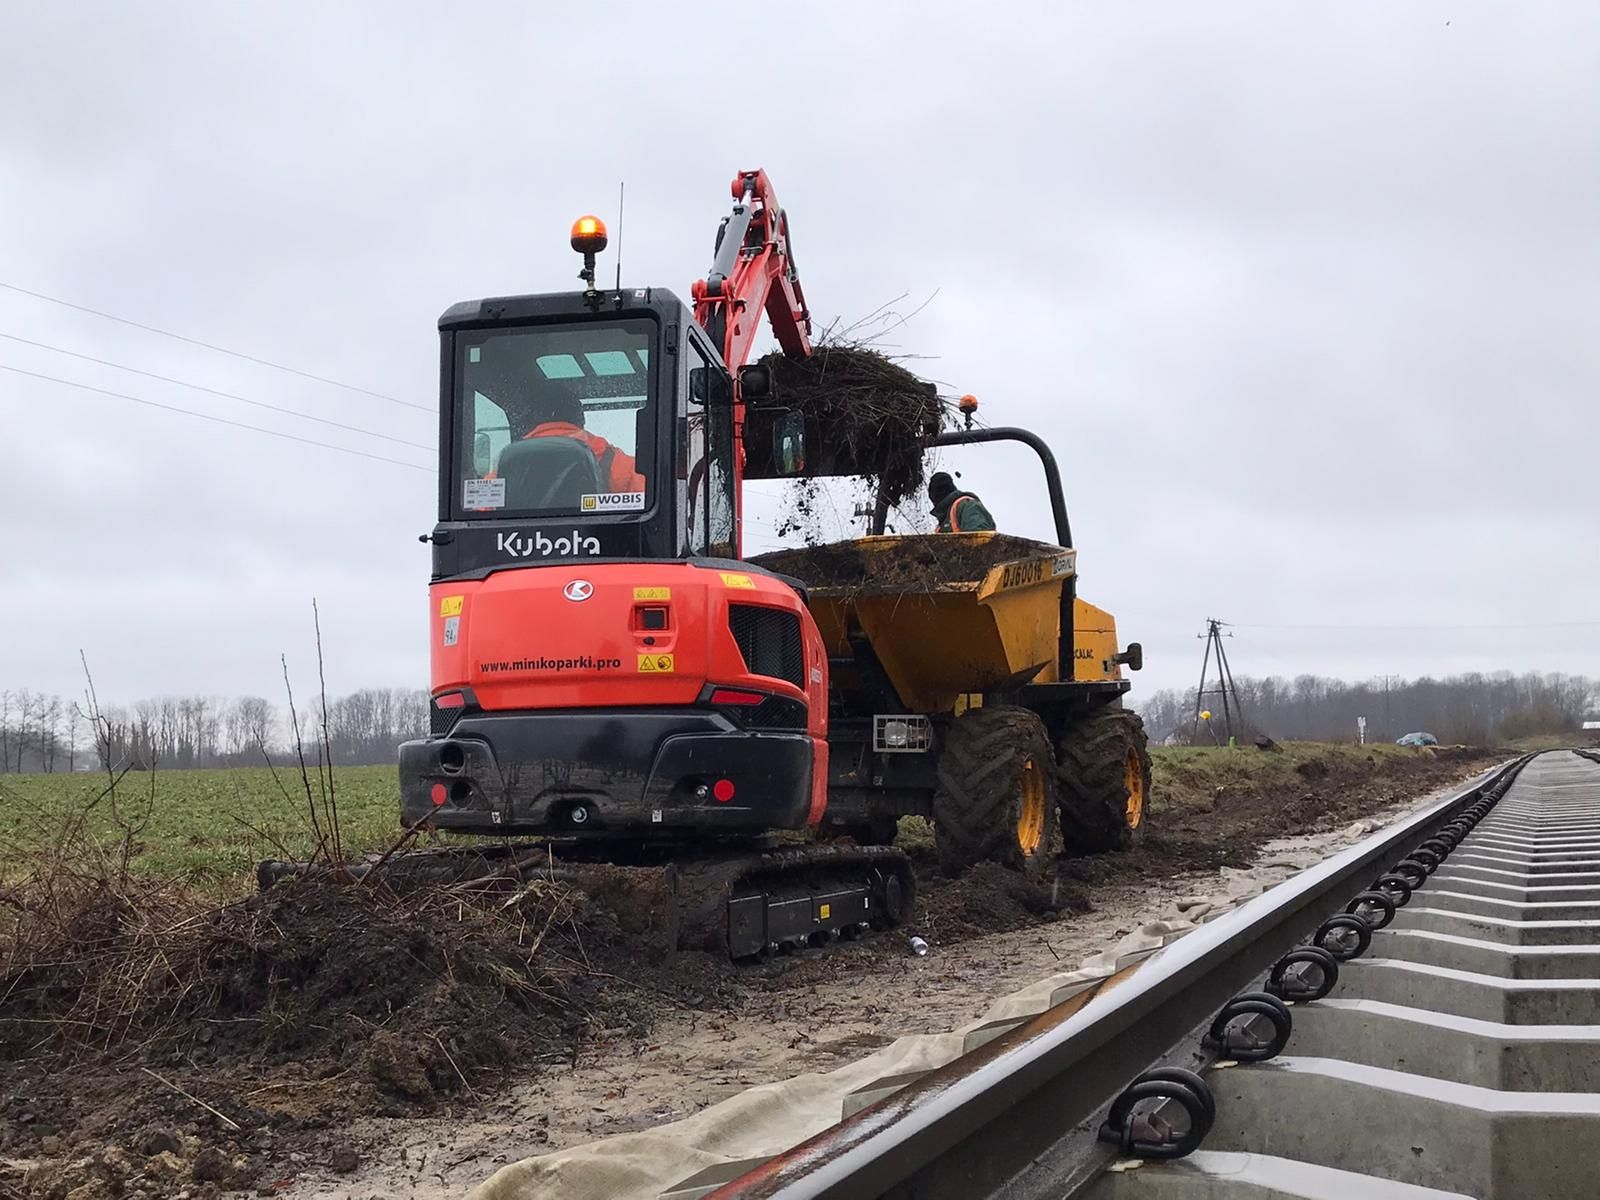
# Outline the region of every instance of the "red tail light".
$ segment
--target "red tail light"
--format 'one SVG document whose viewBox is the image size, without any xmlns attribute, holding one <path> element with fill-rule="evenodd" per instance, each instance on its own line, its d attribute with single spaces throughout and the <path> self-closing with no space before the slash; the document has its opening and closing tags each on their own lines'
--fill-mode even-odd
<svg viewBox="0 0 1600 1200">
<path fill-rule="evenodd" d="M 711 692 L 710 703 L 717 706 L 755 706 L 760 704 L 768 697 L 764 693 L 728 688 L 716 688 Z"/>
<path fill-rule="evenodd" d="M 448 692 L 435 697 L 433 702 L 436 707 L 443 709 L 452 709 L 465 707 L 465 695 L 461 692 Z"/>
</svg>

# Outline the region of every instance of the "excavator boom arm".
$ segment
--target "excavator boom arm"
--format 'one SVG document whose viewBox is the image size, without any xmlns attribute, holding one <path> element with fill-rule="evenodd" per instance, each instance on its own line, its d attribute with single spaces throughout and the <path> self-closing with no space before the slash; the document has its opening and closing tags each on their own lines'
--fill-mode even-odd
<svg viewBox="0 0 1600 1200">
<path fill-rule="evenodd" d="M 692 292 L 697 320 L 716 341 L 726 366 L 735 375 L 748 361 L 759 328 L 761 312 L 766 312 L 782 351 L 795 358 L 811 354 L 811 322 L 794 259 L 787 217 L 764 170 L 741 171 L 733 181 L 734 208 L 719 229 L 714 262 L 706 278 L 693 283 Z"/>
</svg>

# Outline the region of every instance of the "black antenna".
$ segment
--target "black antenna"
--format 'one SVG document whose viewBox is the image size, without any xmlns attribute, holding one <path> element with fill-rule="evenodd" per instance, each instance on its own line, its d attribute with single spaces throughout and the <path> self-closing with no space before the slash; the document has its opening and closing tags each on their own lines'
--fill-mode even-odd
<svg viewBox="0 0 1600 1200">
<path fill-rule="evenodd" d="M 621 259 L 624 203 L 625 193 L 625 181 L 619 181 L 619 208 L 617 226 L 616 290 L 618 294 L 619 303 L 621 298 Z"/>
</svg>

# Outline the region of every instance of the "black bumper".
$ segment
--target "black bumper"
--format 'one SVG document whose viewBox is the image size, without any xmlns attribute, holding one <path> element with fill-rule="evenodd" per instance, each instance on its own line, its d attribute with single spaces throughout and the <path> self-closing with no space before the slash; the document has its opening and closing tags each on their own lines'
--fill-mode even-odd
<svg viewBox="0 0 1600 1200">
<path fill-rule="evenodd" d="M 470 832 L 680 834 L 687 830 L 740 832 L 803 828 L 809 815 L 814 752 L 811 739 L 803 733 L 747 732 L 712 710 L 595 709 L 554 712 L 476 713 L 459 718 L 448 735 L 404 743 L 400 749 L 402 815 L 407 826 L 427 818 L 440 828 Z M 728 800 L 717 800 L 719 780 L 733 787 Z"/>
</svg>

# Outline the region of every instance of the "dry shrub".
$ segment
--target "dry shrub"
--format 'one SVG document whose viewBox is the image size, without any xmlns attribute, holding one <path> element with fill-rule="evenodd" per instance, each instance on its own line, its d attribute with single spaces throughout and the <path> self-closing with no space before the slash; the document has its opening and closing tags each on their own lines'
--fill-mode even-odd
<svg viewBox="0 0 1600 1200">
<path fill-rule="evenodd" d="M 206 902 L 180 887 L 132 874 L 128 866 L 148 807 L 129 812 L 114 777 L 104 791 L 65 816 L 29 805 L 13 793 L 0 793 L 0 802 L 24 812 L 16 828 L 28 831 L 0 841 L 0 863 L 7 864 L 0 879 L 0 1060 L 62 1043 L 104 1045 L 122 1038 L 146 996 L 176 980 L 170 952 L 206 913 Z M 107 842 L 91 831 L 91 818 L 108 809 L 121 835 Z"/>
</svg>

